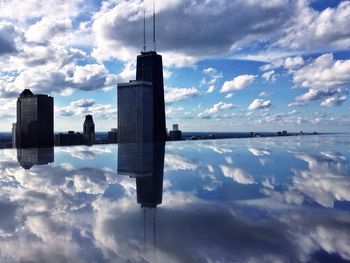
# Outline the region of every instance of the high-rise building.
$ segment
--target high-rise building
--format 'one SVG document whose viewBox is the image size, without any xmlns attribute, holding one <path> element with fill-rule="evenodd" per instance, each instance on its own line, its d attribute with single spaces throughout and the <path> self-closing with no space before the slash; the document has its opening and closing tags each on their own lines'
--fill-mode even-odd
<svg viewBox="0 0 350 263">
<path fill-rule="evenodd" d="M 153 94 L 152 85 L 150 82 L 140 81 L 131 81 L 128 83 L 122 83 L 118 84 L 118 143 L 145 143 L 153 141 L 154 124 L 153 111 Z"/>
<path fill-rule="evenodd" d="M 93 145 L 95 142 L 95 126 L 92 115 L 86 115 L 83 127 L 83 131 L 84 137 L 86 144 L 91 145 Z"/>
<path fill-rule="evenodd" d="M 16 148 L 29 148 L 52 147 L 54 144 L 54 131 L 53 104 L 54 106 L 53 98 L 47 95 L 34 95 L 29 89 L 25 89 L 20 95 L 17 101 L 17 112 L 16 135 Z"/>
<path fill-rule="evenodd" d="M 137 64 L 136 81 L 146 81 L 152 83 L 153 91 L 153 142 L 162 142 L 166 140 L 166 126 L 165 111 L 164 90 L 163 69 L 162 60 L 162 56 L 158 54 L 154 51 L 148 52 L 142 52 L 137 58 Z"/>
<path fill-rule="evenodd" d="M 13 123 L 12 126 L 12 148 L 16 148 L 16 123 Z"/>
</svg>

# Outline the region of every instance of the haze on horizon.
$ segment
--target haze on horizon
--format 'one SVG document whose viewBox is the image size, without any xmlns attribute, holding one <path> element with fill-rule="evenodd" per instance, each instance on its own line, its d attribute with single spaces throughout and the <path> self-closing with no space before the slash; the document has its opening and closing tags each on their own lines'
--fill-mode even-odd
<svg viewBox="0 0 350 263">
<path fill-rule="evenodd" d="M 173 123 L 178 123 L 182 131 L 276 131 L 280 130 L 344 132 L 349 130 L 350 122 L 349 110 L 350 58 L 350 1 L 284 0 L 263 1 L 255 0 L 157 0 L 157 51 L 163 56 L 164 64 L 166 112 L 168 130 Z M 135 79 L 136 57 L 142 48 L 143 11 L 146 10 L 147 35 L 148 49 L 152 48 L 152 0 L 128 0 L 85 1 L 79 0 L 66 1 L 62 0 L 32 1 L 0 0 L 0 131 L 9 131 L 16 119 L 16 99 L 23 89 L 28 88 L 34 92 L 48 94 L 55 97 L 55 131 L 81 130 L 85 114 L 94 115 L 97 131 L 106 131 L 117 126 L 116 83 Z"/>
</svg>

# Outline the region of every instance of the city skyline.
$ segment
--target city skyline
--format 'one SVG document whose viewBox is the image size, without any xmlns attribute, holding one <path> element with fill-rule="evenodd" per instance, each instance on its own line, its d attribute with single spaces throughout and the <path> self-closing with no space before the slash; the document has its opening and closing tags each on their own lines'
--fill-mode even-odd
<svg viewBox="0 0 350 263">
<path fill-rule="evenodd" d="M 350 13 L 350 1 L 287 1 L 279 0 L 271 2 L 253 1 L 166 1 L 156 1 L 157 29 L 157 51 L 163 55 L 167 127 L 169 131 L 173 123 L 179 123 L 183 131 L 267 131 L 290 130 L 342 132 L 347 131 L 350 125 L 348 96 L 350 79 L 350 21 L 346 18 Z M 140 53 L 143 43 L 143 18 L 145 9 L 147 50 L 153 49 L 152 36 L 152 1 L 133 0 L 129 1 L 92 1 L 88 4 L 77 1 L 50 1 L 40 6 L 36 3 L 19 4 L 14 0 L 0 3 L 0 100 L 3 106 L 0 111 L 0 131 L 11 131 L 12 123 L 16 122 L 16 98 L 26 87 L 36 94 L 47 94 L 55 98 L 55 132 L 68 131 L 64 123 L 70 122 L 69 130 L 81 131 L 81 122 L 85 115 L 93 114 L 97 131 L 107 131 L 117 126 L 117 83 L 136 78 L 136 55 Z"/>
</svg>

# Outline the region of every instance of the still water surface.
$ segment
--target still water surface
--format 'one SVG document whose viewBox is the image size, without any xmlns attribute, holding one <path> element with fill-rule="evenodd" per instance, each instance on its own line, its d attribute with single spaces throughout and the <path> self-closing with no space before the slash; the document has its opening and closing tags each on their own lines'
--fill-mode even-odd
<svg viewBox="0 0 350 263">
<path fill-rule="evenodd" d="M 350 136 L 322 136 L 314 136 L 175 142 L 164 145 L 104 145 L 90 147 L 58 147 L 54 149 L 0 150 L 0 262 L 264 262 L 350 262 Z"/>
</svg>

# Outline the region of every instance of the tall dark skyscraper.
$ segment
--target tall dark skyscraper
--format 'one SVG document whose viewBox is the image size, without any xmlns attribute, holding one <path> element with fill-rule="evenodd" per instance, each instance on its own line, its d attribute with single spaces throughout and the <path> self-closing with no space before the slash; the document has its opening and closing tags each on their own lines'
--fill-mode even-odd
<svg viewBox="0 0 350 263">
<path fill-rule="evenodd" d="M 152 83 L 153 89 L 153 142 L 162 142 L 166 140 L 166 126 L 165 111 L 164 90 L 163 69 L 162 60 L 162 56 L 158 54 L 154 51 L 148 52 L 142 52 L 137 58 L 137 64 L 136 81 L 146 81 Z"/>
<path fill-rule="evenodd" d="M 16 135 L 16 148 L 31 148 L 52 147 L 54 144 L 54 118 L 53 114 L 54 102 L 52 97 L 45 95 L 34 95 L 29 89 L 25 89 L 20 95 L 17 101 L 17 112 Z"/>
</svg>

